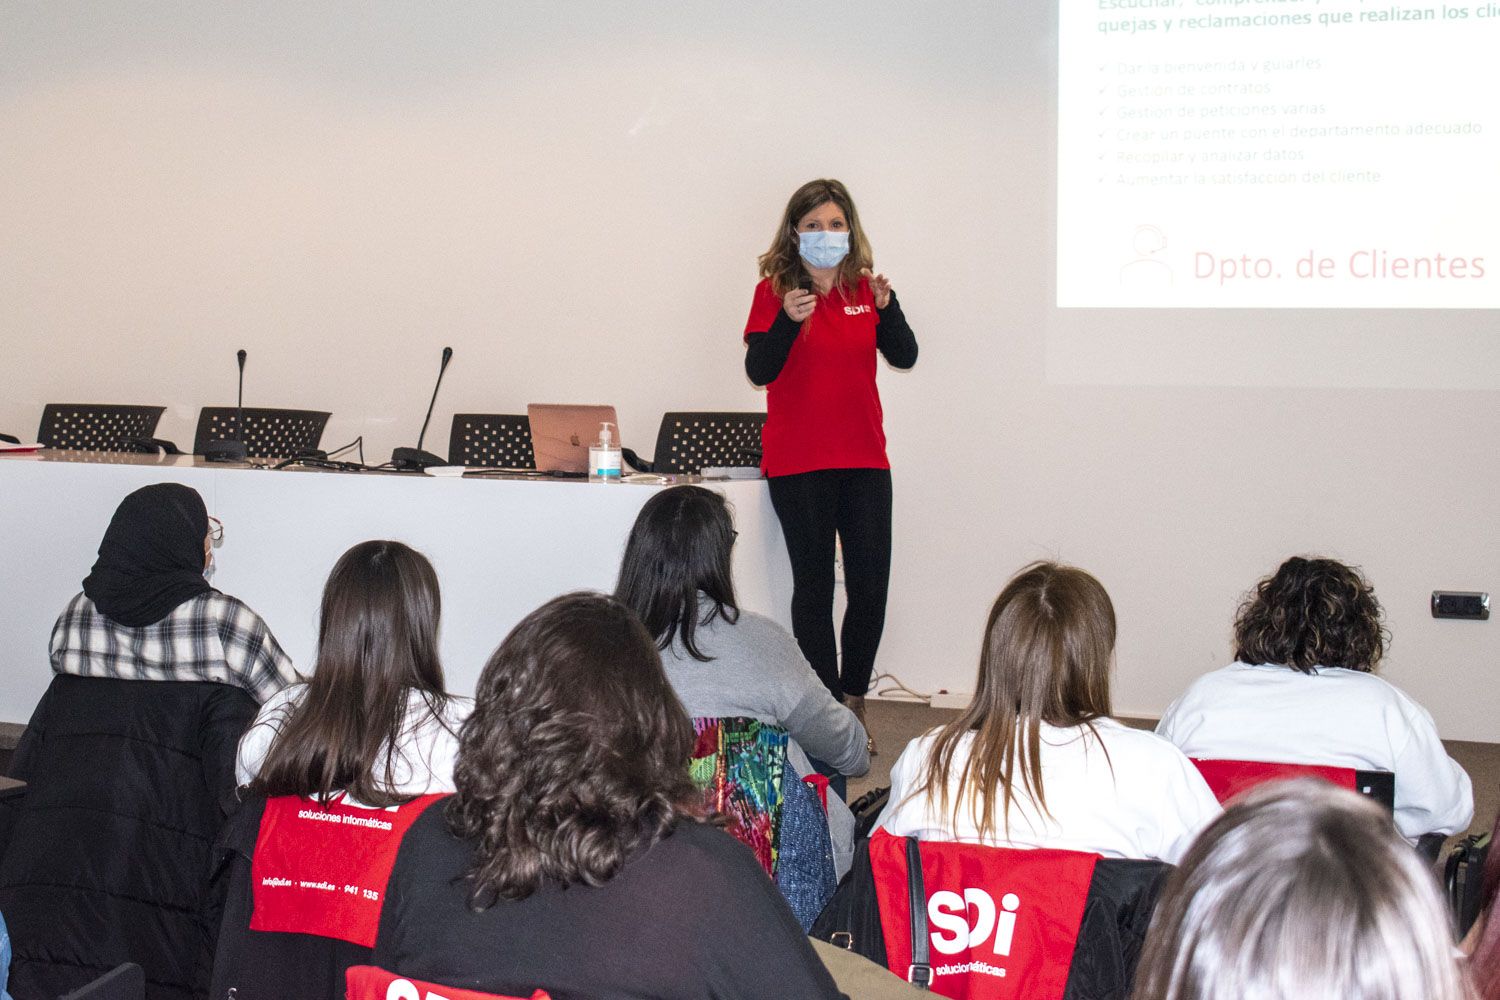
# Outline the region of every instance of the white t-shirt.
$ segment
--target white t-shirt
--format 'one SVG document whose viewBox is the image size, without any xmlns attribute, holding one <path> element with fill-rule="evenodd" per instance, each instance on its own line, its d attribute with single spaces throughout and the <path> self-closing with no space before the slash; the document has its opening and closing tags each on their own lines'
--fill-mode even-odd
<svg viewBox="0 0 1500 1000">
<path fill-rule="evenodd" d="M 981 839 L 976 803 L 965 802 L 955 818 L 952 807 L 959 799 L 958 777 L 974 740 L 968 735 L 955 751 L 949 779 L 949 811 L 940 815 L 936 797 L 914 791 L 924 779 L 937 729 L 911 742 L 892 768 L 891 799 L 878 824 L 895 835 L 1006 847 L 1059 849 L 1099 853 L 1107 857 L 1178 861 L 1196 835 L 1222 811 L 1217 800 L 1192 763 L 1170 743 L 1152 733 L 1132 729 L 1112 719 L 1102 719 L 1089 728 L 1040 726 L 1042 783 L 1047 813 L 1043 813 L 1016 780 L 1007 829 L 1001 824 L 997 800 L 997 831 Z"/>
<path fill-rule="evenodd" d="M 457 753 L 457 731 L 473 709 L 472 698 L 449 697 L 443 718 L 432 714 L 421 692 L 411 689 L 402 733 L 393 762 L 394 792 L 400 795 L 416 795 L 454 791 L 453 771 Z M 244 786 L 256 777 L 274 739 L 291 711 L 306 694 L 307 684 L 294 684 L 282 690 L 265 702 L 255 720 L 240 741 L 236 763 L 237 782 Z M 383 769 L 384 753 L 383 747 L 380 759 Z"/>
<path fill-rule="evenodd" d="M 1444 751 L 1431 715 L 1402 691 L 1374 674 L 1340 668 L 1316 668 L 1309 674 L 1275 664 L 1251 665 L 1237 662 L 1201 677 L 1167 710 L 1156 730 L 1190 757 L 1325 765 L 1395 773 L 1395 825 L 1409 841 L 1429 832 L 1449 834 L 1467 829 L 1472 819 L 1473 799 L 1469 775 Z"/>
</svg>

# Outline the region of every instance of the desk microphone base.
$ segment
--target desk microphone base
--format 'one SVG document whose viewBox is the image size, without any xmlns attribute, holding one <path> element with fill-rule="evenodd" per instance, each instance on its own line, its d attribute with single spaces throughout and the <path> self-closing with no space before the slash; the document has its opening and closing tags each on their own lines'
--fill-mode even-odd
<svg viewBox="0 0 1500 1000">
<path fill-rule="evenodd" d="M 430 452 L 417 448 L 409 448 L 403 447 L 394 449 L 391 459 L 391 465 L 398 469 L 419 471 L 431 467 L 449 465 L 448 461 Z"/>
<path fill-rule="evenodd" d="M 215 462 L 243 462 L 247 460 L 247 449 L 244 441 L 232 440 L 220 440 L 205 444 L 202 455 L 206 461 Z"/>
</svg>

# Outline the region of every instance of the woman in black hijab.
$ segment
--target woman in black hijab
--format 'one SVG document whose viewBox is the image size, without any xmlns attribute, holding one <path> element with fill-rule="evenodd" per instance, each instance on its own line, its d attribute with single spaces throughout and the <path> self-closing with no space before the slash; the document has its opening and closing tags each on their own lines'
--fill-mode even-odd
<svg viewBox="0 0 1500 1000">
<path fill-rule="evenodd" d="M 130 627 L 154 625 L 187 600 L 212 590 L 204 577 L 211 550 L 210 522 L 203 500 L 195 490 L 177 483 L 161 483 L 144 487 L 128 495 L 118 507 L 100 545 L 98 558 L 82 588 L 99 612 L 116 623 Z"/>
<path fill-rule="evenodd" d="M 9 991 L 18 999 L 67 994 L 127 960 L 144 967 L 150 999 L 190 1000 L 207 992 L 214 904 L 207 891 L 210 850 L 222 823 L 221 798 L 233 788 L 236 745 L 264 699 L 296 678 L 291 663 L 259 616 L 239 600 L 214 590 L 203 576 L 211 557 L 211 522 L 198 492 L 179 484 L 156 484 L 133 492 L 122 501 L 107 529 L 92 570 L 55 624 L 51 641 L 52 682 L 33 715 L 12 760 L 11 775 L 28 782 L 28 792 L 0 816 L 0 906 L 10 926 L 14 955 Z"/>
<path fill-rule="evenodd" d="M 243 688 L 258 704 L 297 679 L 291 664 L 262 619 L 245 604 L 212 588 L 203 575 L 211 561 L 213 529 L 201 496 L 182 484 L 164 483 L 144 487 L 128 495 L 119 505 L 102 540 L 93 569 L 54 627 L 50 649 L 53 670 L 62 674 L 129 679 L 209 681 Z"/>
</svg>

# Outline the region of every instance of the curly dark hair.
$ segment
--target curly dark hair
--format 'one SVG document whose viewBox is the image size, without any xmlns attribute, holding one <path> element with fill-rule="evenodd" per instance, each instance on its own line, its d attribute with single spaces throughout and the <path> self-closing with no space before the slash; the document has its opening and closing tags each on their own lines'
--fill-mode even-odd
<svg viewBox="0 0 1500 1000">
<path fill-rule="evenodd" d="M 697 818 L 702 798 L 690 781 L 687 765 L 694 746 L 694 727 L 665 676 L 654 641 L 631 610 L 609 596 L 577 592 L 550 601 L 518 623 L 487 662 L 478 683 L 474 711 L 462 729 L 454 776 L 456 793 L 445 808 L 449 830 L 474 846 L 469 904 L 478 911 L 502 899 L 523 899 L 547 883 L 601 885 L 612 878 L 631 855 L 665 837 L 680 820 Z"/>
<path fill-rule="evenodd" d="M 1358 569 L 1330 559 L 1298 557 L 1287 559 L 1273 575 L 1260 581 L 1240 606 L 1235 623 L 1235 659 L 1250 664 L 1279 664 L 1308 674 L 1317 666 L 1372 672 L 1382 657 L 1390 635 L 1382 622 L 1383 612 L 1371 586 Z"/>
</svg>

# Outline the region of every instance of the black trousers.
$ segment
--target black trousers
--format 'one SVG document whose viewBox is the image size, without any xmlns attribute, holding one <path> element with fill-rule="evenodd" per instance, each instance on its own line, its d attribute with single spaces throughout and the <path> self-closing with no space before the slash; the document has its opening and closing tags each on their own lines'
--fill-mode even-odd
<svg viewBox="0 0 1500 1000">
<path fill-rule="evenodd" d="M 835 696 L 866 694 L 885 621 L 891 553 L 892 497 L 891 475 L 888 469 L 833 469 L 769 478 L 768 483 L 772 502 L 784 534 L 793 574 L 792 623 L 798 644 L 820 678 Z M 833 624 L 835 538 L 842 546 L 847 607 L 837 643 Z"/>
</svg>

